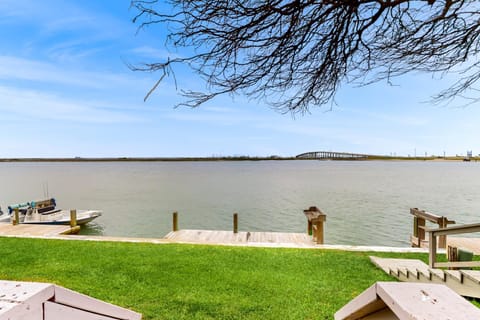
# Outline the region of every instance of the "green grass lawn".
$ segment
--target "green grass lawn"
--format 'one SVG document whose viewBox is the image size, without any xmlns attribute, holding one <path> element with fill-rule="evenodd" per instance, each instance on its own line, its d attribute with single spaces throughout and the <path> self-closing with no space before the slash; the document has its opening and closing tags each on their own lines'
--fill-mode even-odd
<svg viewBox="0 0 480 320">
<path fill-rule="evenodd" d="M 373 266 L 368 259 L 369 253 L 296 249 L 252 248 L 181 245 L 164 245 L 124 243 L 0 238 L 0 279 L 30 281 L 51 282 L 118 305 L 132 309 L 143 314 L 145 319 L 333 319 L 333 314 L 346 303 L 377 281 L 395 280 Z M 373 254 L 379 256 L 428 259 L 426 254 Z"/>
</svg>

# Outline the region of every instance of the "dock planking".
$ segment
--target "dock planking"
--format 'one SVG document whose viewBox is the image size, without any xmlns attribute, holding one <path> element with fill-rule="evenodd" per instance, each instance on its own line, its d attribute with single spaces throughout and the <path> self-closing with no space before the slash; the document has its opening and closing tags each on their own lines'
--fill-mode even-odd
<svg viewBox="0 0 480 320">
<path fill-rule="evenodd" d="M 173 231 L 166 235 L 165 238 L 173 242 L 183 243 L 202 244 L 231 245 L 254 246 L 267 246 L 290 247 L 316 247 L 312 240 L 307 234 L 299 233 L 262 232 L 241 232 L 235 233 L 231 231 L 209 230 L 180 230 L 178 231 Z"/>
<path fill-rule="evenodd" d="M 210 245 L 236 246 L 255 247 L 293 248 L 306 249 L 314 249 L 337 250 L 363 252 L 367 251 L 374 252 L 422 253 L 427 253 L 428 249 L 421 248 L 401 247 L 371 246 L 347 245 L 317 244 L 310 236 L 305 233 L 260 232 L 241 232 L 235 233 L 231 231 L 205 230 L 179 230 L 168 233 L 163 239 L 171 243 Z"/>
<path fill-rule="evenodd" d="M 68 225 L 52 225 L 30 224 L 25 224 L 13 225 L 9 223 L 0 223 L 0 236 L 23 237 L 51 237 L 61 235 L 71 234 L 78 233 L 79 227 L 72 228 Z"/>
</svg>

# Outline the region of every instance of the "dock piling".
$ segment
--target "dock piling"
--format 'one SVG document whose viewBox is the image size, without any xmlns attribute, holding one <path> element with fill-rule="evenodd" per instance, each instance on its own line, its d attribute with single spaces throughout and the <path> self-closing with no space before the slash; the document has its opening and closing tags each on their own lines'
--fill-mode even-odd
<svg viewBox="0 0 480 320">
<path fill-rule="evenodd" d="M 73 228 L 77 226 L 77 213 L 76 209 L 72 209 L 71 211 L 70 209 L 70 226 Z"/>
<path fill-rule="evenodd" d="M 18 225 L 19 223 L 19 208 L 15 208 L 14 211 L 14 220 L 12 220 L 12 224 L 14 225 Z"/>
<path fill-rule="evenodd" d="M 238 233 L 238 213 L 234 213 L 233 216 L 233 233 Z"/>
<path fill-rule="evenodd" d="M 307 219 L 307 234 L 312 235 L 313 241 L 319 244 L 324 244 L 324 224 L 326 220 L 326 214 L 313 205 L 308 209 L 304 210 L 304 213 Z"/>
<path fill-rule="evenodd" d="M 173 231 L 177 231 L 179 230 L 178 227 L 178 212 L 173 212 Z"/>
</svg>

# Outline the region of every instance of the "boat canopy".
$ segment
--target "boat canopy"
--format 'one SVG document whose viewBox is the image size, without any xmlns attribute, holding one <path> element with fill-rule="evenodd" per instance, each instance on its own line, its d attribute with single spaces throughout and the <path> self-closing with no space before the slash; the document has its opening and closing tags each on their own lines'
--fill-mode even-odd
<svg viewBox="0 0 480 320">
<path fill-rule="evenodd" d="M 49 206 L 53 206 L 54 207 L 56 206 L 56 202 L 54 198 L 49 198 L 51 199 L 36 201 L 32 201 L 23 203 L 15 204 L 8 206 L 9 214 L 10 214 L 16 209 L 25 209 L 29 207 L 32 208 L 41 208 Z"/>
</svg>

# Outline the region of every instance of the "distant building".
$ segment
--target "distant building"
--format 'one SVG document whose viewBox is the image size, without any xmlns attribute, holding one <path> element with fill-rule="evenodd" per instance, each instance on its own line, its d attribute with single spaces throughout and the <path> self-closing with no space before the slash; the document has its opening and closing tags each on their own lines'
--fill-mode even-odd
<svg viewBox="0 0 480 320">
<path fill-rule="evenodd" d="M 467 155 L 465 159 L 464 157 L 464 161 L 470 161 L 472 157 L 473 152 L 472 151 L 472 150 L 468 151 L 467 150 Z"/>
</svg>

